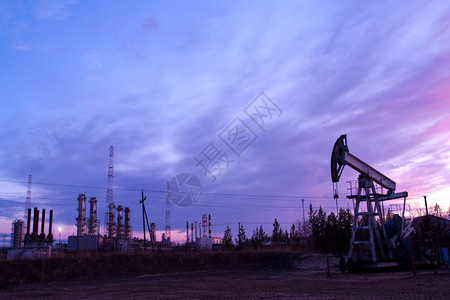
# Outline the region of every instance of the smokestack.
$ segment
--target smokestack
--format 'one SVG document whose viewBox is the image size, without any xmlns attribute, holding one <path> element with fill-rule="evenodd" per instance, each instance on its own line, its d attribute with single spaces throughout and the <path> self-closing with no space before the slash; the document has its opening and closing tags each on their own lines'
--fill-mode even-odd
<svg viewBox="0 0 450 300">
<path fill-rule="evenodd" d="M 53 241 L 52 227 L 53 217 L 53 210 L 50 210 L 49 221 L 49 234 L 47 235 L 47 239 L 49 243 L 52 243 Z"/>
<path fill-rule="evenodd" d="M 211 216 L 209 213 L 209 238 L 211 238 L 212 237 L 211 232 Z"/>
<path fill-rule="evenodd" d="M 202 227 L 202 222 L 200 221 L 198 225 L 199 225 L 199 229 L 198 227 L 199 231 L 199 239 L 202 239 L 202 230 L 200 229 L 202 229 L 201 225 Z"/>
<path fill-rule="evenodd" d="M 28 209 L 27 226 L 27 231 L 25 237 L 25 243 L 24 241 L 25 246 L 27 246 L 30 239 L 30 230 L 31 214 L 31 208 Z"/>
<path fill-rule="evenodd" d="M 199 240 L 198 239 L 197 230 L 197 221 L 195 221 L 195 241 Z"/>
<path fill-rule="evenodd" d="M 40 242 L 45 242 L 45 237 L 46 237 L 44 232 L 45 220 L 45 209 L 42 209 L 42 218 L 41 229 L 41 233 L 39 237 L 40 238 Z"/>
<path fill-rule="evenodd" d="M 187 234 L 186 239 L 186 243 L 189 243 L 189 222 L 186 222 L 186 232 Z"/>
<path fill-rule="evenodd" d="M 203 214 L 202 219 L 203 234 L 203 238 L 207 238 L 207 215 L 205 214 Z"/>
<path fill-rule="evenodd" d="M 34 209 L 34 217 L 33 228 L 32 239 L 35 241 L 39 240 L 38 239 L 38 235 L 39 211 L 36 206 Z"/>
<path fill-rule="evenodd" d="M 127 206 L 124 211 L 125 213 L 125 220 L 124 231 L 125 239 L 129 239 L 131 236 L 130 216 L 130 210 Z"/>
<path fill-rule="evenodd" d="M 31 231 L 32 229 L 31 235 L 31 239 L 34 239 L 35 232 L 36 216 L 37 207 L 36 206 L 33 210 L 33 221 Z"/>
<path fill-rule="evenodd" d="M 191 223 L 191 243 L 194 243 L 194 225 L 195 224 Z"/>
</svg>

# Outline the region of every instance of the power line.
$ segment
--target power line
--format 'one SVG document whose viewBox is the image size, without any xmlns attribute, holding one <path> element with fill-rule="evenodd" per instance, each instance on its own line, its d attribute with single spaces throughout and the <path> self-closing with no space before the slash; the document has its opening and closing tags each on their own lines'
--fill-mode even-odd
<svg viewBox="0 0 450 300">
<path fill-rule="evenodd" d="M 222 197 L 239 198 L 247 198 L 270 199 L 288 199 L 297 200 L 301 197 L 311 199 L 329 199 L 329 197 L 318 196 L 290 195 L 275 195 L 253 194 L 225 193 L 214 193 L 202 192 L 202 196 Z M 51 186 L 68 187 L 81 188 L 94 189 L 107 190 L 106 187 L 93 186 L 79 185 L 67 184 L 53 183 L 35 182 L 32 184 L 37 185 Z M 131 192 L 139 192 L 143 189 L 119 188 L 114 187 L 114 190 L 126 191 Z M 164 190 L 144 189 L 144 191 L 154 193 L 166 194 L 168 192 Z M 20 181 L 0 179 L 0 181 L 5 182 L 27 183 L 23 181 Z"/>
<path fill-rule="evenodd" d="M 214 198 L 216 202 L 198 203 L 195 205 L 199 207 L 214 208 L 241 209 L 253 209 L 262 211 L 267 210 L 299 210 L 298 204 L 292 205 L 288 205 L 292 200 L 297 201 L 301 198 L 307 200 L 318 200 L 327 203 L 335 200 L 331 197 L 315 196 L 272 195 L 262 194 L 223 193 L 213 193 L 203 192 L 201 196 L 209 199 Z M 35 202 L 41 202 L 38 200 L 44 200 L 64 201 L 68 199 L 58 195 L 67 193 L 68 196 L 72 193 L 68 191 L 47 191 L 49 192 L 33 193 Z M 40 182 L 33 182 L 34 185 L 54 186 L 68 188 L 73 188 L 94 189 L 106 191 L 107 187 L 81 185 Z M 115 190 L 122 193 L 116 195 L 125 203 L 134 203 L 135 195 L 128 195 L 128 192 L 138 193 L 143 189 L 123 188 L 117 188 L 116 186 Z M 144 189 L 145 192 L 157 194 L 151 197 L 153 201 L 148 205 L 159 205 L 166 202 L 167 190 Z M 277 204 L 271 205 L 267 203 L 259 203 L 255 206 L 254 200 L 263 201 L 278 200 Z M 242 203 L 222 202 L 223 199 L 236 200 L 246 199 L 249 201 Z M 9 192 L 4 194 L 0 193 L 1 198 L 15 195 L 22 195 L 22 193 L 17 193 Z M 25 181 L 0 179 L 1 182 L 28 183 Z M 59 206 L 72 206 L 73 204 L 52 203 L 52 205 Z M 331 209 L 335 207 L 325 205 L 321 207 L 326 210 Z M 280 201 L 290 201 L 281 206 Z M 317 208 L 319 205 L 313 205 L 313 208 Z M 51 194 L 57 192 L 57 196 Z M 408 201 L 413 201 L 416 199 L 411 199 Z M 440 200 L 435 198 L 433 201 Z M 4 207 L 13 207 L 9 205 Z"/>
</svg>

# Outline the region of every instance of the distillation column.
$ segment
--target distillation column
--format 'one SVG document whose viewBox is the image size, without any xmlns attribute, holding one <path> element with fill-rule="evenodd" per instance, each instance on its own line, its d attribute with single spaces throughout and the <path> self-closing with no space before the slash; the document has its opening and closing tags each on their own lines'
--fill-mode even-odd
<svg viewBox="0 0 450 300">
<path fill-rule="evenodd" d="M 89 201 L 90 206 L 90 210 L 88 222 L 88 234 L 91 235 L 96 235 L 97 233 L 98 220 L 97 219 L 97 202 L 96 197 L 91 197 Z"/>
<path fill-rule="evenodd" d="M 117 230 L 116 235 L 118 239 L 121 239 L 123 236 L 123 209 L 122 205 L 119 205 L 117 208 L 117 213 L 118 211 L 117 218 Z"/>
<path fill-rule="evenodd" d="M 78 199 L 78 217 L 76 218 L 77 224 L 76 222 L 77 230 L 77 236 L 81 236 L 85 234 L 85 226 L 86 220 L 85 216 L 86 204 L 86 199 L 85 194 L 79 194 Z"/>
</svg>

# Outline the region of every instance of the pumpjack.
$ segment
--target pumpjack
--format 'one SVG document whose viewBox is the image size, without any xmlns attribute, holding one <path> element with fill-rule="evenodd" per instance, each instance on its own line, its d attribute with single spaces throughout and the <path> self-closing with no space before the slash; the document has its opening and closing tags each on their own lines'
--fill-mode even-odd
<svg viewBox="0 0 450 300">
<path fill-rule="evenodd" d="M 354 201 L 354 212 L 353 216 L 351 238 L 347 257 L 342 257 L 340 264 L 341 272 L 346 269 L 351 270 L 359 268 L 376 268 L 386 266 L 393 266 L 398 265 L 398 257 L 396 257 L 396 249 L 406 237 L 410 235 L 413 230 L 409 224 L 405 226 L 405 208 L 408 192 L 396 192 L 396 183 L 385 175 L 349 152 L 346 135 L 341 135 L 337 140 L 333 148 L 331 158 L 331 174 L 335 199 L 339 199 L 337 186 L 344 168 L 347 165 L 359 173 L 358 182 L 357 195 L 346 196 Z M 385 221 L 382 208 L 383 202 L 403 198 L 403 206 L 401 226 L 401 231 L 393 237 L 388 237 L 386 230 Z"/>
</svg>

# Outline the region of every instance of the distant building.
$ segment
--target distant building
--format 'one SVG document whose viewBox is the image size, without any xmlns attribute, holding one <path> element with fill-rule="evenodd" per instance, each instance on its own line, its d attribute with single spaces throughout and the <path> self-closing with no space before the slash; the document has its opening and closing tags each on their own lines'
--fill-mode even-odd
<svg viewBox="0 0 450 300">
<path fill-rule="evenodd" d="M 14 220 L 12 223 L 11 241 L 11 245 L 12 247 L 16 247 L 18 248 L 23 246 L 24 226 L 24 221 L 22 220 Z"/>
</svg>

